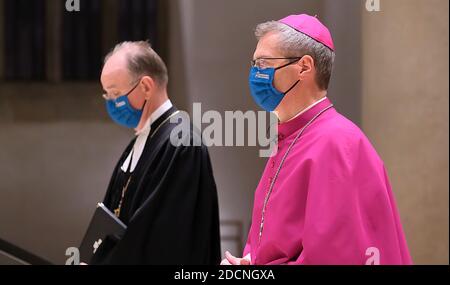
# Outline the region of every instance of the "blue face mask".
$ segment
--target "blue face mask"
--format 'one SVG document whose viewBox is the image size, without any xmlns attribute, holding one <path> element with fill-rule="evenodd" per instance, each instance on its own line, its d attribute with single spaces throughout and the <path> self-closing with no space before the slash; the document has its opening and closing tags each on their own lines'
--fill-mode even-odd
<svg viewBox="0 0 450 285">
<path fill-rule="evenodd" d="M 136 128 L 138 125 L 141 118 L 144 107 L 145 107 L 146 101 L 144 103 L 143 107 L 139 110 L 132 107 L 128 99 L 128 97 L 134 90 L 140 83 L 140 81 L 131 91 L 124 95 L 119 97 L 114 100 L 106 100 L 106 107 L 109 115 L 114 122 L 122 126 L 129 128 Z"/>
<path fill-rule="evenodd" d="M 295 82 L 286 92 L 279 92 L 273 85 L 275 71 L 290 65 L 298 61 L 300 58 L 295 60 L 277 68 L 266 68 L 262 69 L 255 66 L 251 67 L 249 78 L 249 83 L 251 94 L 255 102 L 263 109 L 269 112 L 274 111 L 283 99 L 300 81 Z"/>
</svg>

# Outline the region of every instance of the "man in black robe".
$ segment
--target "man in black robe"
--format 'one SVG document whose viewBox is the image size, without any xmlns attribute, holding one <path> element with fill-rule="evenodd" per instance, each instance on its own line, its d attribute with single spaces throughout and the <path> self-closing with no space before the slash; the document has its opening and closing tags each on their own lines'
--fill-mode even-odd
<svg viewBox="0 0 450 285">
<path fill-rule="evenodd" d="M 167 69 L 164 63 L 147 42 L 125 42 L 116 46 L 114 50 L 106 56 L 101 78 L 101 82 L 104 87 L 107 110 L 112 119 L 119 124 L 136 130 L 136 136 L 126 148 L 115 168 L 103 203 L 128 226 L 123 236 L 106 236 L 89 264 L 218 264 L 220 260 L 220 241 L 217 193 L 208 151 L 204 145 L 197 146 L 192 142 L 197 134 L 191 126 L 187 126 L 189 135 L 184 137 L 183 146 L 181 137 L 178 142 L 171 137 L 172 131 L 180 124 L 176 117 L 181 114 L 172 104 L 167 95 Z"/>
</svg>

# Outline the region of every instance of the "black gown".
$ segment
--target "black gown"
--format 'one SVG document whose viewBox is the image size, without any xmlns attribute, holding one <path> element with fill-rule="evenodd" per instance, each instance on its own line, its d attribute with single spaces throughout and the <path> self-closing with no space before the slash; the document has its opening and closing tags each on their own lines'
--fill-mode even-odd
<svg viewBox="0 0 450 285">
<path fill-rule="evenodd" d="M 191 125 L 188 126 L 191 146 L 173 146 L 170 140 L 171 131 L 178 125 L 165 120 L 175 112 L 176 108 L 172 107 L 153 123 L 142 154 L 132 174 L 122 171 L 121 166 L 134 146 L 135 138 L 130 142 L 115 167 L 104 201 L 105 206 L 113 211 L 118 207 L 123 188 L 131 174 L 131 179 L 123 200 L 119 217 L 128 227 L 123 236 L 106 236 L 89 264 L 176 264 L 180 265 L 199 264 L 208 264 L 212 265 L 220 263 L 220 236 L 217 192 L 208 151 L 205 145 L 192 146 L 194 131 Z"/>
</svg>

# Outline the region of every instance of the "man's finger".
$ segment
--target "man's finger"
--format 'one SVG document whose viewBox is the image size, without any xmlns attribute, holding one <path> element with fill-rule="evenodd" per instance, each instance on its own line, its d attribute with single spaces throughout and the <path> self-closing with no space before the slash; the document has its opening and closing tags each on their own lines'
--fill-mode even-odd
<svg viewBox="0 0 450 285">
<path fill-rule="evenodd" d="M 239 258 L 237 258 L 227 251 L 226 250 L 225 255 L 226 257 L 229 262 L 233 265 L 240 265 L 240 261 Z"/>
<path fill-rule="evenodd" d="M 231 264 L 227 259 L 223 259 L 220 264 L 221 265 L 231 265 Z"/>
<path fill-rule="evenodd" d="M 250 265 L 250 261 L 248 259 L 242 258 L 240 262 L 241 265 Z"/>
</svg>

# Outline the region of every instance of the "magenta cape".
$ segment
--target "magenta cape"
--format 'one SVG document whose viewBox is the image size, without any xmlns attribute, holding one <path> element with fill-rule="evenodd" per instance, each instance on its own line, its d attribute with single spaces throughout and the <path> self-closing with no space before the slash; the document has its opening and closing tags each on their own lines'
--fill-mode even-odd
<svg viewBox="0 0 450 285">
<path fill-rule="evenodd" d="M 276 181 L 266 208 L 264 227 L 260 242 L 259 238 L 261 215 L 265 197 L 282 157 L 300 129 L 319 112 L 332 104 L 327 99 L 292 120 L 279 125 L 279 137 L 277 154 L 269 159 L 261 179 L 255 193 L 252 223 L 243 256 L 251 253 L 252 264 L 352 264 L 363 265 L 376 254 L 380 264 L 412 264 L 408 250 L 395 201 L 383 163 L 366 137 L 358 127 L 341 115 L 333 108 L 329 109 L 308 127 L 292 149 L 283 166 Z"/>
</svg>

